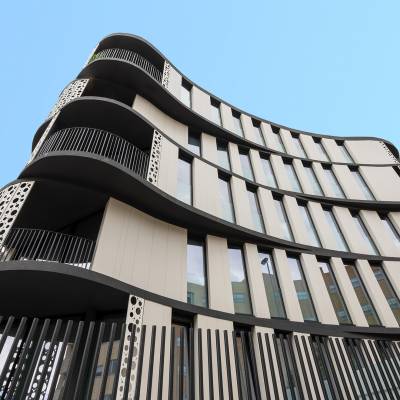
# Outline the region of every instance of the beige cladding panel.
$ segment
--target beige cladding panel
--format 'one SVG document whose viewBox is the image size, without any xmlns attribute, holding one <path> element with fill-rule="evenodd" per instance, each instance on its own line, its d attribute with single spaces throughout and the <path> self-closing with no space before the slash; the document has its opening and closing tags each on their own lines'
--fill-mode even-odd
<svg viewBox="0 0 400 400">
<path fill-rule="evenodd" d="M 293 159 L 293 166 L 297 176 L 300 182 L 300 185 L 304 193 L 313 194 L 312 191 L 312 186 L 310 181 L 307 176 L 302 163 L 299 159 Z"/>
<path fill-rule="evenodd" d="M 285 148 L 287 153 L 296 156 L 297 154 L 295 145 L 294 145 L 292 136 L 289 130 L 281 128 L 280 130 L 280 134 Z"/>
<path fill-rule="evenodd" d="M 308 209 L 315 226 L 323 248 L 329 249 L 336 250 L 336 242 L 332 231 L 332 227 L 330 227 L 325 216 L 324 212 L 320 203 L 314 202 L 308 202 Z"/>
<path fill-rule="evenodd" d="M 400 262 L 398 261 L 384 261 L 382 265 L 385 272 L 398 298 L 400 298 Z"/>
<path fill-rule="evenodd" d="M 180 73 L 177 71 L 171 66 L 170 65 L 168 84 L 168 89 L 174 96 L 180 100 L 181 98 L 182 77 Z"/>
<path fill-rule="evenodd" d="M 267 234 L 273 236 L 278 237 L 282 237 L 283 235 L 280 228 L 280 222 L 277 215 L 276 209 L 276 205 L 274 204 L 274 200 L 272 196 L 272 192 L 270 190 L 260 187 L 258 190 L 258 196 L 260 204 L 260 208 L 262 213 Z"/>
<path fill-rule="evenodd" d="M 249 153 L 252 167 L 254 173 L 255 181 L 260 184 L 265 185 L 266 185 L 266 179 L 265 175 L 261 161 L 259 152 L 253 149 L 250 149 Z"/>
<path fill-rule="evenodd" d="M 284 196 L 283 200 L 285 208 L 291 227 L 294 237 L 296 242 L 304 244 L 309 245 L 309 236 L 306 230 L 306 227 L 302 218 L 301 217 L 299 208 L 297 202 L 295 198 L 290 196 Z"/>
<path fill-rule="evenodd" d="M 236 143 L 229 142 L 228 145 L 228 149 L 230 160 L 231 167 L 233 172 L 239 175 L 243 175 L 240 160 L 238 147 Z"/>
<path fill-rule="evenodd" d="M 249 116 L 245 114 L 241 114 L 241 116 L 240 117 L 244 133 L 244 137 L 248 140 L 253 141 L 251 142 L 256 142 L 255 131 L 252 120 Z"/>
<path fill-rule="evenodd" d="M 232 176 L 231 181 L 231 187 L 234 206 L 237 224 L 250 229 L 254 230 L 255 229 L 251 214 L 250 206 L 245 181 L 234 176 Z"/>
<path fill-rule="evenodd" d="M 195 86 L 193 86 L 191 91 L 192 99 L 192 107 L 193 111 L 194 111 L 203 117 L 210 120 L 211 116 L 211 111 L 210 96 Z"/>
<path fill-rule="evenodd" d="M 273 154 L 271 154 L 270 159 L 271 165 L 275 174 L 275 175 L 277 182 L 279 188 L 285 190 L 291 190 L 291 186 L 285 168 L 282 158 L 280 156 Z"/>
<path fill-rule="evenodd" d="M 364 179 L 377 200 L 386 201 L 399 201 L 400 197 L 400 177 L 396 173 L 392 167 L 369 167 L 363 166 L 359 168 L 360 172 Z"/>
<path fill-rule="evenodd" d="M 220 109 L 222 124 L 223 127 L 228 130 L 232 132 L 234 132 L 234 126 L 232 112 L 231 108 L 226 105 L 227 104 L 221 103 L 220 105 Z"/>
<path fill-rule="evenodd" d="M 326 138 L 322 138 L 321 141 L 329 157 L 332 162 L 344 162 L 346 161 L 342 155 L 338 147 L 336 142 L 332 139 Z"/>
<path fill-rule="evenodd" d="M 273 136 L 274 134 L 270 125 L 271 124 L 269 124 L 265 122 L 261 122 L 261 129 L 263 133 L 265 141 L 267 147 L 272 149 L 276 149 L 276 146 L 275 141 Z"/>
<path fill-rule="evenodd" d="M 316 145 L 311 135 L 303 134 L 305 135 L 300 135 L 300 140 L 302 144 L 309 159 L 317 160 L 321 159 L 319 150 Z"/>
<path fill-rule="evenodd" d="M 178 147 L 168 140 L 164 138 L 161 149 L 160 165 L 159 170 L 159 174 L 158 178 L 157 185 L 161 190 L 173 196 L 176 196 L 177 186 L 178 162 L 178 156 L 179 154 Z"/>
<path fill-rule="evenodd" d="M 133 105 L 133 109 L 142 115 L 147 119 L 155 126 L 167 135 L 178 143 L 183 146 L 187 146 L 188 140 L 188 127 L 170 117 L 164 113 L 147 100 L 139 95 L 136 95 Z"/>
<path fill-rule="evenodd" d="M 364 199 L 364 196 L 362 190 L 359 186 L 358 183 L 352 175 L 347 165 L 333 165 L 332 168 L 337 179 L 345 194 L 348 199 Z"/>
<path fill-rule="evenodd" d="M 352 157 L 356 164 L 389 164 L 393 163 L 393 159 L 388 155 L 387 151 L 381 142 L 373 140 L 346 140 L 345 145 L 348 151 Z"/>
<path fill-rule="evenodd" d="M 216 139 L 215 137 L 206 133 L 202 133 L 201 136 L 201 141 L 202 155 L 204 158 L 212 163 L 217 164 L 218 160 L 217 148 Z"/>
</svg>

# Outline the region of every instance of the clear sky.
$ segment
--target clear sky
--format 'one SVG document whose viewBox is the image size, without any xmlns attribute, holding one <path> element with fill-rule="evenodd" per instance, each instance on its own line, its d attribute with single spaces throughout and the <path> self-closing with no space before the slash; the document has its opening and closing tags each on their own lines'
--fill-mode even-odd
<svg viewBox="0 0 400 400">
<path fill-rule="evenodd" d="M 159 49 L 186 75 L 196 83 L 237 107 L 277 123 L 313 132 L 341 135 L 382 136 L 400 147 L 399 129 L 400 59 L 400 0 L 345 0 L 326 1 L 322 0 L 196 1 L 75 0 L 53 1 L 46 0 L 32 1 L 3 1 L 0 7 L 0 31 L 1 35 L 0 92 L 0 187 L 15 178 L 29 157 L 32 137 L 51 109 L 63 87 L 77 75 L 96 43 L 105 35 L 116 32 L 128 32 L 143 36 Z"/>
</svg>

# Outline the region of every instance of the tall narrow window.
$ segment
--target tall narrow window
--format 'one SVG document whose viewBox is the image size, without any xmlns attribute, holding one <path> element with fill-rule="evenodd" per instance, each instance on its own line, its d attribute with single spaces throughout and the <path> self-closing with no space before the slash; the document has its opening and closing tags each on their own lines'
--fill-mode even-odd
<svg viewBox="0 0 400 400">
<path fill-rule="evenodd" d="M 261 126 L 260 122 L 257 121 L 253 119 L 252 122 L 254 133 L 255 139 L 257 143 L 263 146 L 265 146 L 265 141 L 262 133 Z"/>
<path fill-rule="evenodd" d="M 381 213 L 380 217 L 385 228 L 389 235 L 392 239 L 395 246 L 399 248 L 400 246 L 400 235 L 391 221 L 388 215 L 382 215 Z"/>
<path fill-rule="evenodd" d="M 289 241 L 293 241 L 293 236 L 292 232 L 286 213 L 283 202 L 283 199 L 275 198 L 274 197 L 274 201 L 276 208 L 277 214 L 280 222 L 282 234 L 283 234 L 283 238 Z"/>
<path fill-rule="evenodd" d="M 239 149 L 239 154 L 243 176 L 248 179 L 250 180 L 254 180 L 254 176 L 250 160 L 249 154 L 246 150 Z"/>
<path fill-rule="evenodd" d="M 275 174 L 272 167 L 270 158 L 264 157 L 262 156 L 260 157 L 267 184 L 267 185 L 276 189 L 277 185 Z"/>
<path fill-rule="evenodd" d="M 354 163 L 354 161 L 348 151 L 343 141 L 336 141 L 338 147 L 346 163 Z"/>
<path fill-rule="evenodd" d="M 280 133 L 280 128 L 275 126 L 271 125 L 271 128 L 273 133 L 275 145 L 275 148 L 279 151 L 284 153 L 286 151 L 282 140 L 279 131 Z"/>
<path fill-rule="evenodd" d="M 291 190 L 297 192 L 302 192 L 301 186 L 297 175 L 294 169 L 294 167 L 292 163 L 288 160 L 286 161 L 285 159 L 284 164 L 291 187 Z"/>
<path fill-rule="evenodd" d="M 178 171 L 177 194 L 177 198 L 182 201 L 188 204 L 192 204 L 192 169 L 191 162 L 181 156 L 178 159 Z"/>
<path fill-rule="evenodd" d="M 252 217 L 254 226 L 256 231 L 263 233 L 265 232 L 264 221 L 263 223 L 263 218 L 260 207 L 256 189 L 250 188 L 248 186 L 247 190 Z"/>
<path fill-rule="evenodd" d="M 349 249 L 345 239 L 333 213 L 332 209 L 323 208 L 325 209 L 323 209 L 328 225 L 331 227 L 334 238 L 336 242 L 336 250 L 343 251 L 349 251 Z"/>
<path fill-rule="evenodd" d="M 211 98 L 210 100 L 211 106 L 211 120 L 216 124 L 221 126 L 222 125 L 221 121 L 220 104 L 219 102 L 214 99 Z"/>
<path fill-rule="evenodd" d="M 304 320 L 307 321 L 317 321 L 317 318 L 314 307 L 308 287 L 306 282 L 304 276 L 302 268 L 300 261 L 297 257 L 287 257 L 292 280 L 293 281 Z"/>
<path fill-rule="evenodd" d="M 259 249 L 258 254 L 259 252 L 260 265 L 263 277 L 263 280 L 266 294 L 270 313 L 271 317 L 276 318 L 286 318 L 286 314 L 285 310 L 281 291 L 273 259 L 270 253 Z"/>
<path fill-rule="evenodd" d="M 299 210 L 305 225 L 306 231 L 308 235 L 309 244 L 313 246 L 320 247 L 321 245 L 317 232 L 306 204 L 300 203 L 298 203 Z"/>
<path fill-rule="evenodd" d="M 229 178 L 224 177 L 219 175 L 219 193 L 220 203 L 223 214 L 223 218 L 228 221 L 234 223 L 235 221 L 235 217 L 233 204 L 231 191 Z"/>
<path fill-rule="evenodd" d="M 187 81 L 182 79 L 181 90 L 181 100 L 186 106 L 190 108 L 191 106 L 191 93 L 192 85 L 187 82 Z"/>
<path fill-rule="evenodd" d="M 200 133 L 189 130 L 188 139 L 188 149 L 195 154 L 199 156 L 201 155 L 201 137 Z"/>
<path fill-rule="evenodd" d="M 357 168 L 350 168 L 350 171 L 352 175 L 357 182 L 357 183 L 362 191 L 365 199 L 368 200 L 374 200 L 375 198 L 361 174 Z"/>
<path fill-rule="evenodd" d="M 325 165 L 321 166 L 323 167 L 328 184 L 330 187 L 333 193 L 334 197 L 342 198 L 346 198 L 345 197 L 344 193 L 335 175 L 330 166 Z"/>
<path fill-rule="evenodd" d="M 351 324 L 352 322 L 343 298 L 338 286 L 334 275 L 329 262 L 319 260 L 319 267 L 324 281 L 332 303 L 334 309 L 337 317 L 340 324 Z"/>
<path fill-rule="evenodd" d="M 400 324 L 400 302 L 382 266 L 378 265 L 371 265 L 371 268 L 375 276 L 390 307 L 398 323 Z"/>
<path fill-rule="evenodd" d="M 319 153 L 319 159 L 323 161 L 330 161 L 330 159 L 323 145 L 321 138 L 313 137 L 314 142 L 316 145 L 318 149 Z"/>
<path fill-rule="evenodd" d="M 236 112 L 237 111 L 232 110 L 233 121 L 234 127 L 234 132 L 238 135 L 242 137 L 244 136 L 243 129 L 240 117 L 240 113 Z"/>
<path fill-rule="evenodd" d="M 252 310 L 246 273 L 245 266 L 242 249 L 239 247 L 233 246 L 229 246 L 228 250 L 231 282 L 233 297 L 234 307 L 235 313 L 244 314 L 251 314 Z"/>
<path fill-rule="evenodd" d="M 313 169 L 311 163 L 304 163 L 303 161 L 304 170 L 308 178 L 311 185 L 312 190 L 312 194 L 322 196 L 323 194 L 321 187 Z"/>
<path fill-rule="evenodd" d="M 222 140 L 217 140 L 217 149 L 218 165 L 223 168 L 227 170 L 231 169 L 227 142 L 221 141 Z"/>
<path fill-rule="evenodd" d="M 361 216 L 357 213 L 352 215 L 355 223 L 360 234 L 363 238 L 364 242 L 368 249 L 369 253 L 376 255 L 379 255 L 379 252 L 367 229 L 361 218 Z"/>
<path fill-rule="evenodd" d="M 205 250 L 204 241 L 192 238 L 188 238 L 187 249 L 187 303 L 195 305 L 205 307 L 208 305 L 207 298 L 206 275 L 205 256 Z"/>
<path fill-rule="evenodd" d="M 380 321 L 369 296 L 354 264 L 346 264 L 345 267 L 348 275 L 350 279 L 355 292 L 369 325 L 372 326 L 380 325 Z"/>
<path fill-rule="evenodd" d="M 292 132 L 292 137 L 293 143 L 296 149 L 296 155 L 300 157 L 305 158 L 307 157 L 305 151 L 298 135 L 294 135 Z"/>
</svg>

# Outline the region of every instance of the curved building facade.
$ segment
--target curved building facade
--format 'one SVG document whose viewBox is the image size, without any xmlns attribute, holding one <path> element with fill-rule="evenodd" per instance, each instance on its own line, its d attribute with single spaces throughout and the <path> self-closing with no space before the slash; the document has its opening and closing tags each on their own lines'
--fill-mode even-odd
<svg viewBox="0 0 400 400">
<path fill-rule="evenodd" d="M 18 178 L 0 191 L 0 332 L 0 392 L 3 399 L 396 399 L 400 397 L 400 175 L 397 149 L 390 142 L 374 137 L 339 137 L 303 132 L 267 121 L 238 109 L 202 89 L 184 75 L 153 46 L 138 36 L 115 34 L 102 39 L 79 74 L 60 94 L 58 101 L 33 138 L 31 157 Z"/>
</svg>

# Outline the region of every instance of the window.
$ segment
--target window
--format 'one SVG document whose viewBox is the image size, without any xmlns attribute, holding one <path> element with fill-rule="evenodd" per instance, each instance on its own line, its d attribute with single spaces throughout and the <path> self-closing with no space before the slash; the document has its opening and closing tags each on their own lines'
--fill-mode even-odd
<svg viewBox="0 0 400 400">
<path fill-rule="evenodd" d="M 379 255 L 379 254 L 378 250 L 369 233 L 362 220 L 360 215 L 358 213 L 352 215 L 355 223 L 360 234 L 363 238 L 364 242 L 368 248 L 368 252 L 375 255 Z"/>
<path fill-rule="evenodd" d="M 294 135 L 292 132 L 292 137 L 293 143 L 296 149 L 296 155 L 300 157 L 305 158 L 307 157 L 305 151 L 298 135 Z"/>
<path fill-rule="evenodd" d="M 258 232 L 265 233 L 265 229 L 264 225 L 263 218 L 260 207 L 256 189 L 250 188 L 248 186 L 247 190 L 249 201 L 253 222 L 255 228 Z"/>
<path fill-rule="evenodd" d="M 203 307 L 207 307 L 208 303 L 207 298 L 205 256 L 205 250 L 204 241 L 192 238 L 188 238 L 187 247 L 187 303 Z"/>
<path fill-rule="evenodd" d="M 218 165 L 223 168 L 227 170 L 230 170 L 230 162 L 228 150 L 228 143 L 220 140 L 217 140 L 217 149 Z"/>
<path fill-rule="evenodd" d="M 284 307 L 283 300 L 279 283 L 276 273 L 274 262 L 271 254 L 265 251 L 259 249 L 258 253 L 259 253 L 260 266 L 262 272 L 264 285 L 268 303 L 271 317 L 276 318 L 286 318 L 285 308 Z"/>
<path fill-rule="evenodd" d="M 181 201 L 191 205 L 192 202 L 192 169 L 191 162 L 185 159 L 181 155 L 178 159 L 178 171 L 177 194 L 177 198 Z"/>
<path fill-rule="evenodd" d="M 237 111 L 232 110 L 233 121 L 234 127 L 234 132 L 238 135 L 242 137 L 244 136 L 243 131 L 243 129 L 240 117 L 240 113 L 236 112 Z"/>
<path fill-rule="evenodd" d="M 334 215 L 332 209 L 323 208 L 325 209 L 323 209 L 328 225 L 331 227 L 333 235 L 335 239 L 336 243 L 336 250 L 343 251 L 349 251 L 348 245 L 347 244 L 338 224 Z"/>
<path fill-rule="evenodd" d="M 278 187 L 277 186 L 276 178 L 271 164 L 270 158 L 266 158 L 265 156 L 261 156 L 260 158 L 265 176 L 267 185 L 274 188 Z"/>
<path fill-rule="evenodd" d="M 321 187 L 318 180 L 312 167 L 312 164 L 304 163 L 303 164 L 305 173 L 306 173 L 311 184 L 312 190 L 312 194 L 322 196 L 323 194 Z"/>
<path fill-rule="evenodd" d="M 278 151 L 283 152 L 285 152 L 285 148 L 282 141 L 279 131 L 280 131 L 280 128 L 275 126 L 271 125 L 271 127 L 273 134 L 275 143 L 275 147 Z"/>
<path fill-rule="evenodd" d="M 365 199 L 368 200 L 374 200 L 375 198 L 372 193 L 364 179 L 358 169 L 350 168 L 350 171 L 354 178 L 357 182 L 359 186 L 363 193 Z"/>
<path fill-rule="evenodd" d="M 369 325 L 372 326 L 380 325 L 380 321 L 361 279 L 355 266 L 355 265 L 347 263 L 345 266 L 348 275 L 350 279 L 356 295 L 364 313 Z"/>
<path fill-rule="evenodd" d="M 329 157 L 322 143 L 322 141 L 320 138 L 314 137 L 313 138 L 314 142 L 316 145 L 319 151 L 319 159 L 323 161 L 330 161 Z"/>
<path fill-rule="evenodd" d="M 239 149 L 239 154 L 241 165 L 243 176 L 249 180 L 254 180 L 254 177 L 252 168 L 250 160 L 249 154 L 246 150 Z"/>
<path fill-rule="evenodd" d="M 324 281 L 332 303 L 334 309 L 338 320 L 340 324 L 351 324 L 352 322 L 347 309 L 341 293 L 338 286 L 334 275 L 330 265 L 328 261 L 323 261 L 319 260 L 319 267 Z"/>
<path fill-rule="evenodd" d="M 314 308 L 307 284 L 304 277 L 302 267 L 300 261 L 297 257 L 287 257 L 288 262 L 292 280 L 293 281 L 304 320 L 307 321 L 317 321 L 316 313 Z"/>
<path fill-rule="evenodd" d="M 181 100 L 186 106 L 190 108 L 191 106 L 191 93 L 192 85 L 190 84 L 186 81 L 182 79 L 181 90 Z"/>
<path fill-rule="evenodd" d="M 354 161 L 348 151 L 343 141 L 336 141 L 338 147 L 346 163 L 354 163 Z"/>
<path fill-rule="evenodd" d="M 211 98 L 210 100 L 211 106 L 211 120 L 216 124 L 221 126 L 222 125 L 221 121 L 220 104 L 219 102 Z"/>
<path fill-rule="evenodd" d="M 252 121 L 254 132 L 255 139 L 257 143 L 263 146 L 265 146 L 265 141 L 262 133 L 261 126 L 260 122 L 256 121 L 253 119 Z"/>
<path fill-rule="evenodd" d="M 235 313 L 246 314 L 252 314 L 252 309 L 250 299 L 246 273 L 245 268 L 244 260 L 242 250 L 240 247 L 233 246 L 229 246 L 228 251 L 231 281 L 233 297 L 234 307 Z"/>
<path fill-rule="evenodd" d="M 381 213 L 380 217 L 385 228 L 389 235 L 392 239 L 396 247 L 400 247 L 400 235 L 391 221 L 388 215 L 382 215 Z"/>
<path fill-rule="evenodd" d="M 293 164 L 289 161 L 288 160 L 283 162 L 288 176 L 289 182 L 291 186 L 291 190 L 297 192 L 302 192 L 301 186 L 294 168 Z"/>
<path fill-rule="evenodd" d="M 324 170 L 326 178 L 331 189 L 333 193 L 334 197 L 343 198 L 345 198 L 344 193 L 335 175 L 330 166 L 324 165 L 322 166 Z"/>
<path fill-rule="evenodd" d="M 201 137 L 200 133 L 194 132 L 191 130 L 189 130 L 188 139 L 188 149 L 195 154 L 199 156 L 201 155 Z"/>
<path fill-rule="evenodd" d="M 320 247 L 321 245 L 317 232 L 306 204 L 304 204 L 298 203 L 300 213 L 304 222 L 307 234 L 308 234 L 309 240 L 309 244 L 313 246 Z"/>
<path fill-rule="evenodd" d="M 288 219 L 286 213 L 283 202 L 283 200 L 278 198 L 274 198 L 274 201 L 276 208 L 281 227 L 281 230 L 283 234 L 283 238 L 289 241 L 293 241 L 293 236 Z"/>
<path fill-rule="evenodd" d="M 223 214 L 223 218 L 228 221 L 234 223 L 235 221 L 235 217 L 233 204 L 231 191 L 229 179 L 221 176 L 219 176 L 219 197 L 221 207 Z"/>
</svg>

